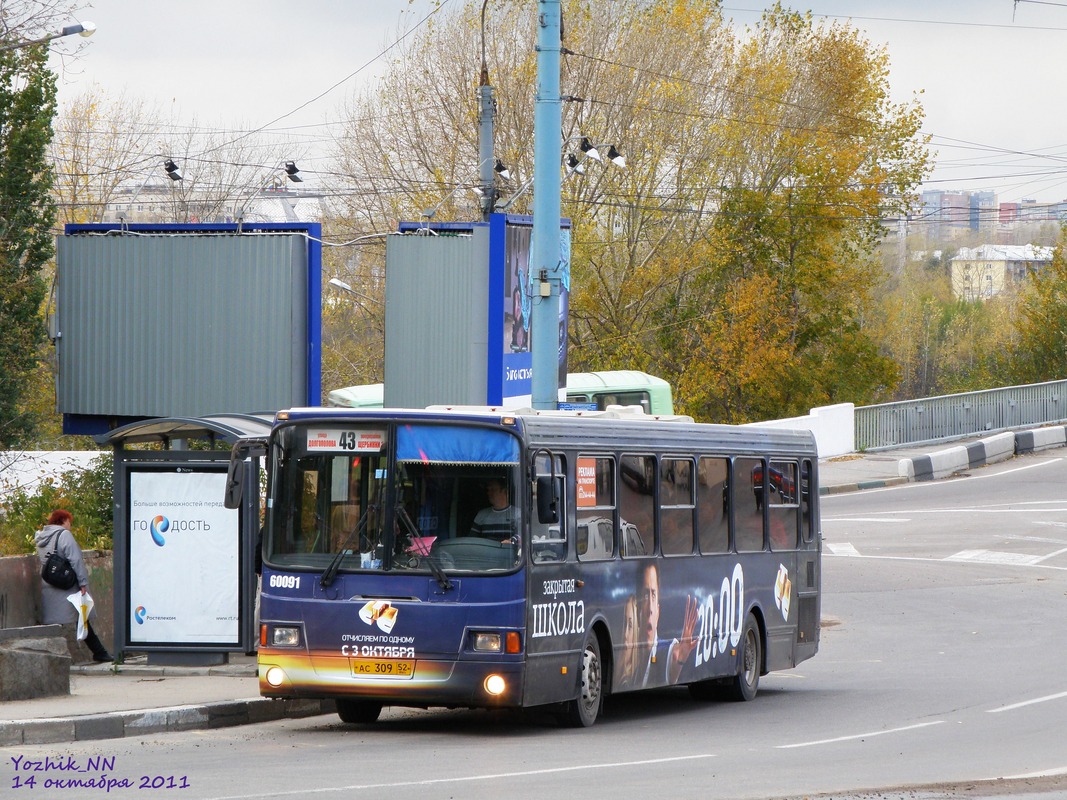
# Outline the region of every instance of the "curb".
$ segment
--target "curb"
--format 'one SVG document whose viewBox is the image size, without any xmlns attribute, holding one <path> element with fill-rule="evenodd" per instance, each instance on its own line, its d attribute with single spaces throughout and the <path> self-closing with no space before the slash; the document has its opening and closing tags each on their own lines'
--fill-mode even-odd
<svg viewBox="0 0 1067 800">
<path fill-rule="evenodd" d="M 1014 432 L 1008 431 L 965 444 L 951 447 L 919 456 L 898 460 L 899 477 L 830 486 L 820 486 L 820 495 L 837 494 L 873 488 L 880 488 L 912 482 L 923 482 L 945 478 L 964 471 L 1010 459 L 1016 456 L 1067 445 L 1067 426 L 1060 425 Z"/>
<path fill-rule="evenodd" d="M 839 494 L 868 489 L 882 488 L 899 485 L 910 482 L 910 479 L 906 477 L 896 477 L 894 478 L 879 479 L 848 484 L 841 484 L 830 486 L 820 486 L 819 495 L 826 495 Z"/>
<path fill-rule="evenodd" d="M 64 718 L 32 719 L 0 722 L 0 746 L 10 746 L 110 739 L 157 733 L 220 728 L 291 718 L 299 718 L 331 713 L 336 711 L 334 700 L 250 698 L 245 700 L 223 701 L 204 704 L 86 715 Z"/>
</svg>

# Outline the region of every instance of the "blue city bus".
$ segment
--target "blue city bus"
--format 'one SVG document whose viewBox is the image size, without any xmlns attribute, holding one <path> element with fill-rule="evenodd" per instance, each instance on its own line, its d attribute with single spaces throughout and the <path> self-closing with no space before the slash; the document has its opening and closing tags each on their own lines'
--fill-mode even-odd
<svg viewBox="0 0 1067 800">
<path fill-rule="evenodd" d="M 653 687 L 685 684 L 696 699 L 755 697 L 761 674 L 793 667 L 818 652 L 820 627 L 820 540 L 816 447 L 811 433 L 758 427 L 698 424 L 686 417 L 650 418 L 633 409 L 569 412 L 469 408 L 414 410 L 307 408 L 279 412 L 268 439 L 239 441 L 234 447 L 227 505 L 240 503 L 242 465 L 252 456 L 266 455 L 268 470 L 258 656 L 260 693 L 274 698 L 333 698 L 343 722 L 373 723 L 384 707 L 544 708 L 575 727 L 594 724 L 606 696 Z"/>
</svg>

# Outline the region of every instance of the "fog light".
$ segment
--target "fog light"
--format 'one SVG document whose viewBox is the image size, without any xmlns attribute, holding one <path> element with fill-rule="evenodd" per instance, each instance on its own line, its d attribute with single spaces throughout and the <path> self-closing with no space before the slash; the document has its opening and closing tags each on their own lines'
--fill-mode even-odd
<svg viewBox="0 0 1067 800">
<path fill-rule="evenodd" d="M 492 674 L 485 679 L 484 686 L 485 690 L 491 695 L 496 696 L 503 694 L 506 689 L 506 683 L 503 677 L 496 674 Z"/>
<path fill-rule="evenodd" d="M 280 667 L 275 666 L 268 668 L 265 674 L 265 679 L 268 684 L 273 687 L 280 687 L 286 680 L 286 675 Z"/>
</svg>

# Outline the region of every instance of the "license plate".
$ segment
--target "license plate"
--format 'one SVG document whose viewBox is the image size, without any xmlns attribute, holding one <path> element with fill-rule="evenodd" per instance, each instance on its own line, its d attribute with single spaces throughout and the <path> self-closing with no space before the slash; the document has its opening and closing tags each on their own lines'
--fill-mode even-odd
<svg viewBox="0 0 1067 800">
<path fill-rule="evenodd" d="M 415 660 L 367 659 L 351 659 L 353 674 L 357 676 L 411 678 L 413 674 Z"/>
</svg>

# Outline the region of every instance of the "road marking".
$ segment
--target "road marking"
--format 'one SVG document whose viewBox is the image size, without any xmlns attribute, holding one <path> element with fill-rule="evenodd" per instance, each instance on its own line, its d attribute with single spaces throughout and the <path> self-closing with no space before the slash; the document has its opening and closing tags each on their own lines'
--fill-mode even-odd
<svg viewBox="0 0 1067 800">
<path fill-rule="evenodd" d="M 944 480 L 934 480 L 932 481 L 924 481 L 903 483 L 898 485 L 879 488 L 864 489 L 862 495 L 866 496 L 874 493 L 889 492 L 938 486 Z M 980 475 L 968 474 L 966 480 L 973 481 L 994 478 L 1039 467 L 1048 466 L 1064 460 L 1062 457 L 1047 461 L 989 474 Z M 843 498 L 852 493 L 842 493 L 840 494 L 831 494 L 822 499 L 822 503 L 826 504 L 828 500 L 835 498 Z M 987 464 L 982 466 L 992 466 Z"/>
<path fill-rule="evenodd" d="M 990 564 L 1021 566 L 1032 566 L 1050 556 L 1040 556 L 1017 553 L 982 550 L 965 550 L 945 558 L 944 561 L 961 561 Z"/>
<path fill-rule="evenodd" d="M 776 749 L 792 749 L 869 738 L 888 734 L 904 732 L 923 728 L 936 725 L 943 724 L 943 720 L 924 723 L 892 729 L 814 741 L 783 745 L 776 746 Z"/>
<path fill-rule="evenodd" d="M 1060 555 L 1067 553 L 1067 547 L 1053 552 L 1039 558 L 1036 563 L 1040 563 L 1041 562 Z"/>
<path fill-rule="evenodd" d="M 842 543 L 838 544 L 826 543 L 826 547 L 833 555 L 842 556 L 859 556 L 859 553 L 851 543 Z"/>
<path fill-rule="evenodd" d="M 1063 775 L 1067 775 L 1067 766 L 1042 771 L 1010 776 L 1003 776 L 1000 780 L 1014 780 L 1031 779 L 1056 776 Z"/>
<path fill-rule="evenodd" d="M 1013 710 L 1027 706 L 1060 699 L 1067 697 L 1067 692 L 1060 693 L 1041 697 L 1026 701 L 993 709 L 987 709 L 987 713 L 998 713 Z"/>
<path fill-rule="evenodd" d="M 699 754 L 692 755 L 633 761 L 604 763 L 488 774 L 370 784 L 355 784 L 337 787 L 316 789 L 302 788 L 298 790 L 241 795 L 219 796 L 207 800 L 257 800 L 261 798 L 274 798 L 317 795 L 364 790 L 377 790 L 415 786 L 429 786 L 443 784 L 508 779 L 573 772 L 586 770 L 611 769 L 662 764 L 703 759 L 714 758 L 714 754 Z"/>
<path fill-rule="evenodd" d="M 822 522 L 861 522 L 884 523 L 907 523 L 912 520 L 909 518 L 896 518 L 874 517 L 824 517 L 820 518 Z"/>
</svg>

